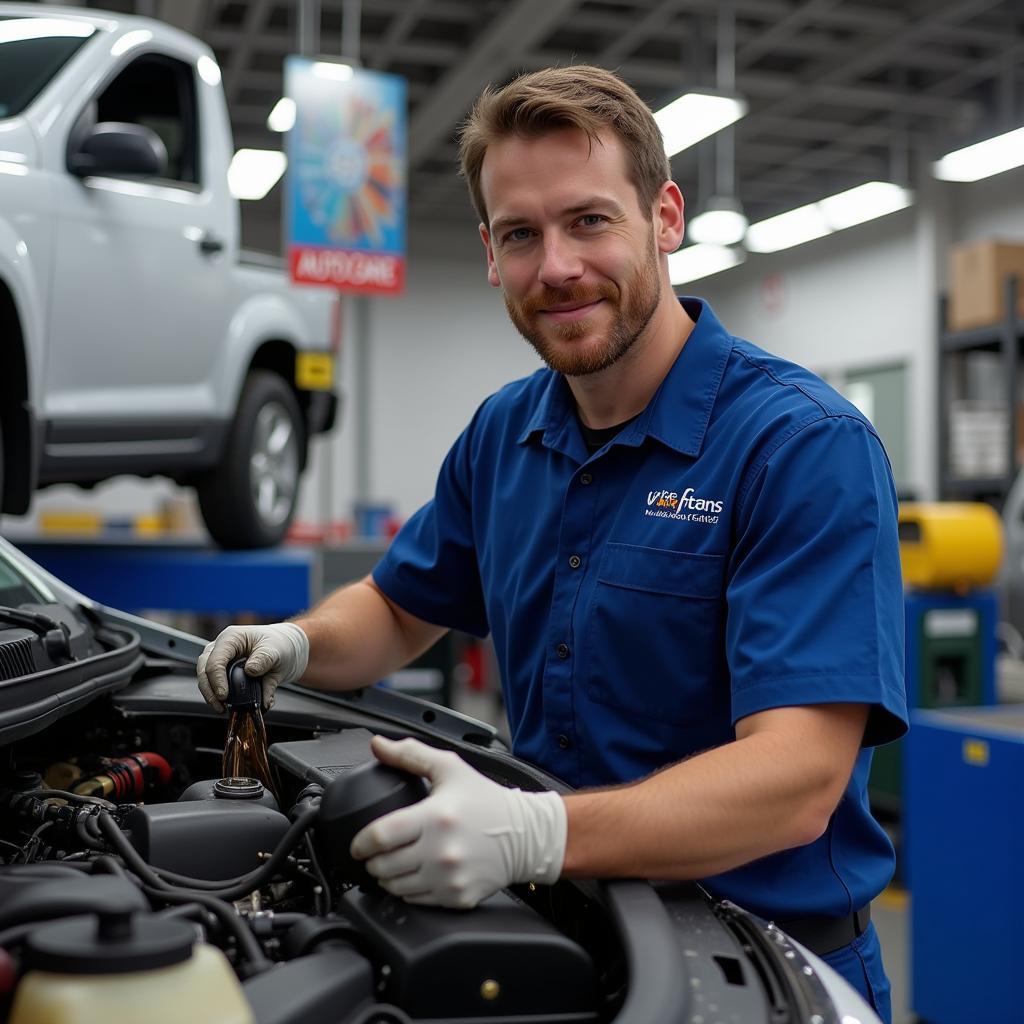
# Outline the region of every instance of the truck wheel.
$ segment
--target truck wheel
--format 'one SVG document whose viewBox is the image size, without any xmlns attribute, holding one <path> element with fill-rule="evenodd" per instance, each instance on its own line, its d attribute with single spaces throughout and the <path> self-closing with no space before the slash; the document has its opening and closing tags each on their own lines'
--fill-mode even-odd
<svg viewBox="0 0 1024 1024">
<path fill-rule="evenodd" d="M 220 466 L 205 474 L 196 485 L 202 515 L 211 536 L 220 547 L 236 549 L 274 546 L 282 540 L 291 522 L 296 507 L 305 435 L 304 421 L 294 394 L 282 377 L 269 371 L 257 370 L 248 374 L 229 434 Z"/>
</svg>

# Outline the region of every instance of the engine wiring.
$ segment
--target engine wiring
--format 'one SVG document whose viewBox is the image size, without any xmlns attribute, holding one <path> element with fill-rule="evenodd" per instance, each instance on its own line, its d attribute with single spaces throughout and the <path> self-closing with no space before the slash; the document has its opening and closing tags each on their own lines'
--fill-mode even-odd
<svg viewBox="0 0 1024 1024">
<path fill-rule="evenodd" d="M 4 795 L 6 808 L 36 824 L 23 845 L 1 839 L 0 843 L 14 851 L 5 867 L 50 867 L 43 859 L 42 836 L 60 824 L 87 850 L 66 853 L 51 865 L 65 870 L 83 868 L 95 874 L 111 874 L 131 880 L 164 914 L 192 918 L 207 929 L 214 927 L 234 941 L 239 975 L 246 978 L 265 970 L 272 965 L 245 916 L 238 912 L 231 902 L 262 888 L 287 869 L 287 874 L 304 876 L 311 884 L 317 915 L 325 915 L 330 909 L 329 884 L 316 856 L 309 832 L 317 816 L 318 800 L 306 800 L 276 847 L 257 868 L 242 875 L 217 881 L 192 877 L 149 865 L 132 844 L 118 820 L 125 809 L 107 799 L 70 791 L 43 787 Z M 11 927 L 0 933 L 0 948 L 17 948 L 31 929 L 32 923 Z M 303 844 L 309 860 L 299 864 L 292 851 Z M 91 855 L 91 862 L 67 860 L 75 855 Z"/>
</svg>

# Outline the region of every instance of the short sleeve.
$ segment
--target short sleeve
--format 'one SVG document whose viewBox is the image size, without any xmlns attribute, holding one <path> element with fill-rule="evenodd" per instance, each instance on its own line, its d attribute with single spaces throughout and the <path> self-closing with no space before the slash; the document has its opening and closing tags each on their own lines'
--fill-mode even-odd
<svg viewBox="0 0 1024 1024">
<path fill-rule="evenodd" d="M 451 448 L 439 472 L 433 499 L 417 511 L 400 530 L 383 558 L 372 571 L 373 579 L 387 597 L 412 614 L 428 622 L 484 637 L 489 631 L 475 546 L 471 500 L 472 473 L 471 466 L 471 423 Z"/>
<path fill-rule="evenodd" d="M 903 598 L 898 546 L 896 497 L 888 461 L 880 442 L 866 423 L 850 415 L 820 418 L 796 431 L 753 468 L 751 482 L 739 498 L 736 541 L 727 582 L 727 647 L 732 685 L 732 721 L 775 707 L 847 702 L 872 704 L 864 740 L 865 747 L 894 740 L 906 731 Z"/>
</svg>

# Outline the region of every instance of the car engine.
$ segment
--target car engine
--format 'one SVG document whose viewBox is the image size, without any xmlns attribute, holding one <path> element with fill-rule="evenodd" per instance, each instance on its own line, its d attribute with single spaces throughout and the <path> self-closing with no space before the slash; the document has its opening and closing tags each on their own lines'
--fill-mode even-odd
<svg viewBox="0 0 1024 1024">
<path fill-rule="evenodd" d="M 546 1024 L 611 1020 L 623 1000 L 625 968 L 604 908 L 579 885 L 526 886 L 497 894 L 469 913 L 409 905 L 384 893 L 348 854 L 350 839 L 368 820 L 425 796 L 425 783 L 376 762 L 370 751 L 371 729 L 304 711 L 301 697 L 282 693 L 269 727 L 271 786 L 251 777 L 220 777 L 226 720 L 195 704 L 194 689 L 178 670 L 140 678 L 0 751 L 0 1018 L 11 1021 L 162 1020 L 158 1008 L 169 999 L 175 1020 L 272 1024 L 397 1024 L 417 1020 Z"/>
</svg>

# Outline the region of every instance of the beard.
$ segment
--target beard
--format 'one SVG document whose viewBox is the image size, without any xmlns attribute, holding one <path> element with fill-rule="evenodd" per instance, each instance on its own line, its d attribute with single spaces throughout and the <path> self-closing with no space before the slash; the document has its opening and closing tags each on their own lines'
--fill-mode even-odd
<svg viewBox="0 0 1024 1024">
<path fill-rule="evenodd" d="M 652 230 L 647 256 L 621 288 L 609 280 L 590 287 L 577 286 L 563 289 L 545 288 L 540 295 L 517 302 L 504 293 L 506 308 L 514 326 L 551 369 L 569 377 L 586 376 L 606 369 L 621 359 L 633 346 L 654 315 L 660 298 L 660 277 Z M 538 320 L 541 310 L 560 305 L 589 303 L 598 300 L 611 305 L 613 317 L 607 332 L 597 343 L 585 349 L 577 346 L 566 349 L 562 345 L 582 339 L 591 328 L 590 316 L 566 323 L 552 323 L 542 326 Z"/>
</svg>

